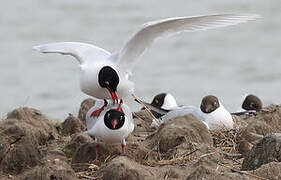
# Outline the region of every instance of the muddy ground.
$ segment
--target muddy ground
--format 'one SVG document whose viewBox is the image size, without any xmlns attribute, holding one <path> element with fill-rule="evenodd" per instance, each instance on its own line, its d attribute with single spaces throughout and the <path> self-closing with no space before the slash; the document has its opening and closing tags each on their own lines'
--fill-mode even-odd
<svg viewBox="0 0 281 180">
<path fill-rule="evenodd" d="M 8 113 L 6 117 L 0 121 L 0 179 L 21 179 L 25 180 L 42 179 L 46 180 L 73 179 L 105 179 L 112 180 L 131 179 L 135 180 L 150 179 L 244 179 L 281 179 L 281 107 L 277 105 L 272 105 L 255 114 L 240 116 L 234 116 L 235 122 L 235 128 L 227 131 L 209 131 L 201 122 L 191 115 L 175 118 L 157 128 L 150 127 L 152 119 L 149 113 L 144 110 L 134 113 L 135 131 L 127 138 L 126 154 L 121 154 L 121 144 L 111 145 L 101 144 L 99 153 L 100 161 L 98 166 L 93 163 L 95 156 L 95 144 L 94 139 L 83 133 L 85 129 L 85 114 L 90 107 L 94 105 L 94 100 L 88 99 L 82 102 L 78 117 L 71 115 L 62 123 L 58 123 L 44 115 L 38 110 L 26 107 L 18 108 Z"/>
</svg>

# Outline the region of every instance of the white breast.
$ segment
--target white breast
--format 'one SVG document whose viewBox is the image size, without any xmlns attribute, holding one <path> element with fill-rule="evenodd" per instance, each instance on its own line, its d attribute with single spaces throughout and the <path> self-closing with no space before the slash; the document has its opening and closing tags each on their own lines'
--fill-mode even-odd
<svg viewBox="0 0 281 180">
<path fill-rule="evenodd" d="M 90 118 L 90 114 L 94 111 L 98 109 L 103 106 L 103 101 L 99 100 L 98 100 L 93 108 L 91 108 L 88 112 L 86 116 L 87 129 L 89 129 L 85 132 L 90 135 L 95 136 L 97 139 L 102 141 L 106 143 L 117 143 L 122 142 L 122 140 L 128 137 L 133 130 L 134 128 L 134 122 L 133 120 L 131 111 L 127 105 L 123 104 L 122 108 L 125 114 L 125 122 L 123 126 L 119 129 L 115 130 L 112 130 L 106 127 L 104 123 L 104 116 L 106 112 L 112 108 L 116 108 L 119 106 L 115 104 L 113 104 L 110 100 L 106 108 L 102 112 L 99 117 Z"/>
<path fill-rule="evenodd" d="M 211 113 L 202 113 L 203 115 L 204 120 L 208 125 L 210 129 L 210 130 L 227 129 L 232 129 L 233 127 L 233 120 L 231 115 L 221 104 L 220 107 Z"/>
</svg>

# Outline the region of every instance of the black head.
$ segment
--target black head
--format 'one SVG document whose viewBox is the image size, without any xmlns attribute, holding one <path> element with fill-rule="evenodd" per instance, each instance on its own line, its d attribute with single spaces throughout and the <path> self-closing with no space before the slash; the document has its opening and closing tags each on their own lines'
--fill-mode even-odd
<svg viewBox="0 0 281 180">
<path fill-rule="evenodd" d="M 109 66 L 104 66 L 99 72 L 98 77 L 98 81 L 100 86 L 104 88 L 106 88 L 114 92 L 118 91 L 117 90 L 117 87 L 119 83 L 119 77 L 117 73 L 114 69 Z"/>
<path fill-rule="evenodd" d="M 262 102 L 257 96 L 253 95 L 248 95 L 245 99 L 242 105 L 242 108 L 246 110 L 252 110 L 259 111 L 261 110 L 263 105 L 262 106 Z"/>
<path fill-rule="evenodd" d="M 153 106 L 159 108 L 161 108 L 164 103 L 165 97 L 166 97 L 166 93 L 161 93 L 157 95 L 156 95 L 153 100 L 151 104 Z"/>
<path fill-rule="evenodd" d="M 124 125 L 125 119 L 125 115 L 124 113 L 119 111 L 115 109 L 110 109 L 112 110 L 107 111 L 105 115 L 104 116 L 104 122 L 107 127 L 112 130 L 116 130 L 120 128 Z"/>
<path fill-rule="evenodd" d="M 206 113 L 210 113 L 214 111 L 218 108 L 220 107 L 219 101 L 217 97 L 210 95 L 206 96 L 202 99 L 202 100 L 200 108 L 202 112 Z"/>
</svg>

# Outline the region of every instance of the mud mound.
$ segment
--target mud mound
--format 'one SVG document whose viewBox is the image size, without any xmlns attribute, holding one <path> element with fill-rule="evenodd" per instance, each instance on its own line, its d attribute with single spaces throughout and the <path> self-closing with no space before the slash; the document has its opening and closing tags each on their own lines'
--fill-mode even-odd
<svg viewBox="0 0 281 180">
<path fill-rule="evenodd" d="M 263 165 L 258 169 L 254 171 L 254 174 L 259 176 L 262 177 L 267 178 L 271 180 L 280 180 L 281 178 L 281 163 L 279 162 L 273 162 Z"/>
<path fill-rule="evenodd" d="M 14 110 L 12 112 L 8 113 L 6 120 L 7 121 L 6 123 L 11 125 L 20 124 L 26 124 L 21 126 L 25 131 L 27 133 L 37 140 L 37 143 L 40 145 L 46 144 L 46 142 L 57 137 L 57 131 L 55 127 L 55 121 L 45 116 L 38 110 L 31 108 L 26 107 L 22 107 Z"/>
<path fill-rule="evenodd" d="M 243 136 L 246 140 L 255 144 L 258 141 L 264 136 L 269 133 L 273 132 L 277 133 L 281 133 L 281 120 L 280 122 L 281 116 L 281 107 L 278 105 L 270 105 L 270 106 L 263 109 L 261 111 L 254 114 L 245 116 L 243 119 L 245 121 L 249 124 L 243 133 Z"/>
<path fill-rule="evenodd" d="M 17 177 L 17 179 L 22 180 L 33 180 L 37 179 L 48 180 L 57 180 L 61 179 L 61 180 L 65 179 L 70 180 L 75 180 L 77 179 L 74 172 L 69 164 L 65 161 L 63 155 L 61 158 L 58 156 L 48 156 L 44 158 L 42 165 L 37 166 Z"/>
<path fill-rule="evenodd" d="M 111 180 L 132 179 L 140 180 L 161 179 L 184 179 L 185 176 L 186 178 L 187 167 L 182 166 L 181 168 L 180 166 L 176 167 L 167 165 L 168 166 L 155 167 L 151 167 L 142 165 L 125 156 L 120 156 L 111 160 L 108 164 L 101 167 L 96 173 L 96 177 L 98 178 Z"/>
<path fill-rule="evenodd" d="M 157 132 L 150 138 L 149 147 L 153 149 L 156 145 L 160 153 L 166 153 L 170 151 L 168 154 L 174 155 L 178 149 L 176 147 L 182 148 L 186 150 L 192 150 L 194 145 L 205 143 L 211 145 L 213 144 L 212 137 L 207 128 L 201 121 L 197 119 L 192 115 L 186 115 L 188 116 L 179 117 L 172 119 L 165 123 L 161 125 Z"/>
<path fill-rule="evenodd" d="M 72 158 L 72 166 L 75 167 L 79 167 L 79 164 L 87 163 L 91 163 L 95 160 L 96 156 L 95 152 L 96 148 L 96 143 L 94 142 L 90 143 L 87 143 L 80 146 L 74 154 Z M 105 162 L 105 160 L 113 156 L 120 155 L 120 145 L 110 145 L 101 143 L 100 142 L 98 151 L 99 159 L 100 162 Z"/>
<path fill-rule="evenodd" d="M 66 136 L 69 135 L 70 135 L 81 132 L 86 130 L 86 128 L 84 124 L 79 119 L 75 117 L 71 114 L 69 114 L 69 115 L 62 124 L 62 134 Z"/>
<path fill-rule="evenodd" d="M 248 157 L 245 158 L 242 165 L 242 169 L 245 170 L 253 170 L 258 168 L 262 165 L 271 162 L 275 161 L 280 162 L 281 160 L 281 150 L 280 152 L 281 146 L 281 134 L 279 133 L 273 133 L 275 134 L 270 134 L 266 136 L 255 145 L 252 149 Z"/>
<path fill-rule="evenodd" d="M 145 179 L 149 177 L 151 178 L 151 176 L 149 172 L 147 171 L 145 167 L 123 156 L 119 156 L 111 161 L 105 168 L 100 170 L 100 173 L 102 173 L 102 179 L 107 180 L 116 180 L 129 179 L 140 180 Z"/>
<path fill-rule="evenodd" d="M 3 127 L 3 123 L 0 124 L 1 129 L 0 140 L 1 144 L 0 153 L 0 169 L 3 173 L 16 174 L 20 173 L 28 167 L 33 167 L 40 163 L 40 159 L 42 158 L 42 154 L 39 149 L 37 143 L 32 136 L 28 135 L 23 128 L 17 125 L 10 125 L 4 127 L 7 129 L 2 129 Z"/>
<path fill-rule="evenodd" d="M 55 124 L 49 119 L 43 115 L 37 110 L 32 108 L 23 107 L 14 110 L 7 115 L 7 119 L 0 121 L 0 140 L 1 144 L 0 153 L 0 170 L 4 173 L 13 174 L 11 175 L 22 173 L 25 169 L 33 167 L 40 164 L 40 160 L 44 155 L 44 151 L 41 151 L 40 146 L 43 146 L 52 141 L 58 136 L 55 128 Z"/>
<path fill-rule="evenodd" d="M 81 145 L 92 142 L 93 140 L 89 135 L 82 133 L 75 133 L 77 134 L 73 134 L 70 141 L 69 141 L 63 149 L 63 150 L 70 159 L 72 156 L 78 149 Z"/>
<path fill-rule="evenodd" d="M 86 99 L 81 103 L 78 115 L 78 117 L 82 122 L 86 127 L 86 119 L 85 121 L 86 114 L 89 110 L 89 109 L 95 105 L 95 100 L 90 98 Z"/>
</svg>

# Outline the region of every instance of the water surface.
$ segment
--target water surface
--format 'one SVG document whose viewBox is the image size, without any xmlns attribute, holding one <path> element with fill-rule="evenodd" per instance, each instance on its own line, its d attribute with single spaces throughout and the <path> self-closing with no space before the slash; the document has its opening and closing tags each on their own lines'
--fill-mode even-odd
<svg viewBox="0 0 281 180">
<path fill-rule="evenodd" d="M 142 24 L 148 21 L 175 16 L 189 16 L 224 13 L 258 13 L 264 17 L 257 21 L 230 27 L 194 33 L 187 33 L 159 40 L 145 53 L 134 72 L 133 80 L 136 85 L 136 95 L 149 102 L 155 94 L 162 92 L 171 92 L 180 104 L 193 105 L 199 105 L 202 97 L 208 94 L 216 94 L 230 111 L 236 110 L 240 104 L 241 96 L 246 93 L 253 93 L 261 97 L 265 104 L 275 103 L 279 104 L 281 100 L 279 92 L 281 88 L 280 78 L 281 36 L 280 14 L 281 5 L 279 1 L 268 1 L 246 0 L 227 1 L 215 0 L 211 1 L 201 0 L 196 1 L 184 0 L 173 1 L 165 0 L 160 1 L 138 0 L 125 1 L 117 0 L 112 1 L 72 0 L 52 0 L 46 1 L 40 0 L 10 0 L 2 2 L 0 9 L 0 35 L 1 45 L 0 52 L 1 58 L 0 63 L 1 77 L 0 110 L 2 117 L 9 111 L 14 108 L 25 105 L 37 108 L 57 119 L 62 120 L 70 113 L 77 114 L 80 103 L 87 96 L 80 91 L 78 80 L 78 62 L 72 57 L 53 54 L 43 55 L 31 50 L 32 46 L 45 43 L 63 41 L 77 41 L 91 43 L 101 47 L 111 52 L 118 50 L 121 46 L 138 28 Z M 134 110 L 140 107 L 130 100 L 129 103 Z"/>
</svg>

